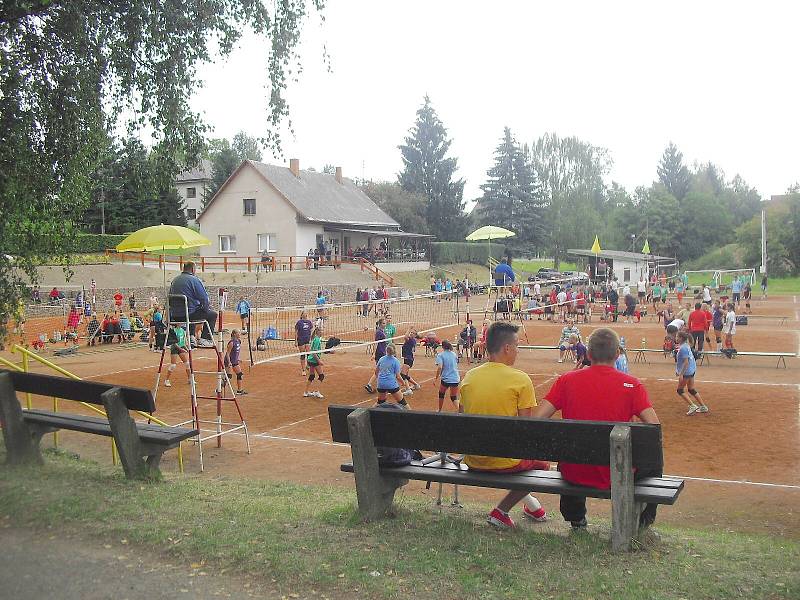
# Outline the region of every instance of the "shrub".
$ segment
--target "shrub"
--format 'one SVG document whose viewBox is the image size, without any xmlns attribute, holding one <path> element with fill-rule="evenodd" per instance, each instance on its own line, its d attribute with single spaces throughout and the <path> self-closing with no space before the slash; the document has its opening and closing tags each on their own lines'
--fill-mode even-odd
<svg viewBox="0 0 800 600">
<path fill-rule="evenodd" d="M 78 234 L 74 239 L 72 252 L 77 253 L 101 253 L 108 249 L 112 249 L 126 238 L 126 235 L 103 234 Z"/>
<path fill-rule="evenodd" d="M 501 258 L 505 253 L 506 249 L 505 245 L 492 243 L 490 248 L 490 243 L 458 242 L 431 242 L 431 262 L 435 264 L 470 263 L 485 266 L 491 251 L 491 256 L 497 259 Z"/>
</svg>

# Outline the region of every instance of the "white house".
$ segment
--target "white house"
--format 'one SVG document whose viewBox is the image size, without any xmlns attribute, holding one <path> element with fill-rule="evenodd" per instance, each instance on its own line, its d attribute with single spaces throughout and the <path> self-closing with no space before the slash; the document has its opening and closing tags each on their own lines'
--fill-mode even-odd
<svg viewBox="0 0 800 600">
<path fill-rule="evenodd" d="M 333 255 L 342 256 L 364 252 L 374 258 L 398 262 L 425 262 L 428 236 L 401 231 L 399 224 L 382 210 L 351 181 L 342 176 L 341 168 L 336 167 L 336 175 L 300 170 L 298 159 L 291 159 L 289 168 L 248 160 L 243 161 L 210 201 L 197 220 L 202 234 L 213 241 L 212 245 L 201 249 L 202 256 L 258 256 L 265 251 L 276 256 L 307 256 L 310 251 L 323 245 L 330 248 Z"/>
<path fill-rule="evenodd" d="M 175 186 L 179 194 L 184 201 L 184 207 L 188 225 L 195 225 L 197 217 L 201 213 L 203 200 L 211 185 L 211 162 L 207 159 L 203 159 L 199 165 L 181 173 L 176 177 Z"/>
<path fill-rule="evenodd" d="M 636 283 L 643 274 L 647 278 L 655 267 L 660 271 L 672 268 L 678 264 L 674 258 L 632 252 L 608 250 L 603 250 L 596 255 L 591 250 L 567 249 L 567 255 L 581 257 L 586 266 L 585 270 L 591 274 L 595 280 L 595 264 L 606 264 L 611 273 L 621 283 Z M 604 275 L 602 269 L 598 269 L 597 276 Z"/>
</svg>

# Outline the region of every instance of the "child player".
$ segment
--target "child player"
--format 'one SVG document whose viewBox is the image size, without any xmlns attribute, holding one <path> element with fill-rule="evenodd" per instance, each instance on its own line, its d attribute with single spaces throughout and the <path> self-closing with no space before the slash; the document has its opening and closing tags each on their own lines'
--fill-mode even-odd
<svg viewBox="0 0 800 600">
<path fill-rule="evenodd" d="M 323 365 L 321 357 L 321 352 L 314 351 L 321 351 L 322 347 L 321 338 L 321 330 L 316 327 L 313 331 L 310 347 L 311 352 L 307 356 L 307 363 L 309 371 L 308 378 L 303 396 L 310 397 L 324 398 L 323 394 L 319 391 L 309 391 L 310 386 L 314 380 L 315 376 L 318 377 L 320 384 L 324 381 L 325 375 L 323 371 Z"/>
<path fill-rule="evenodd" d="M 399 361 L 396 357 L 396 348 L 393 344 L 389 344 L 386 348 L 385 354 L 377 362 L 375 370 L 375 375 L 377 384 L 378 398 L 377 403 L 381 404 L 385 403 L 387 395 L 391 395 L 394 400 L 401 406 L 405 408 L 410 408 L 400 391 L 402 385 L 401 370 L 401 366 Z"/>
<path fill-rule="evenodd" d="M 677 333 L 677 341 L 679 345 L 676 358 L 676 373 L 678 377 L 678 383 L 677 392 L 680 397 L 689 403 L 689 408 L 686 414 L 690 416 L 696 413 L 705 413 L 709 412 L 709 408 L 704 404 L 698 392 L 694 387 L 694 380 L 696 372 L 696 362 L 690 344 L 691 334 L 686 331 L 682 330 Z M 692 398 L 687 398 L 684 392 L 684 388 L 687 388 Z"/>
<path fill-rule="evenodd" d="M 457 411 L 459 410 L 458 394 L 460 382 L 460 377 L 457 366 L 457 357 L 449 340 L 442 341 L 442 351 L 437 355 L 435 360 L 437 367 L 436 374 L 433 383 L 434 387 L 438 386 L 438 412 L 442 411 L 444 399 L 447 389 L 450 389 L 450 399 Z"/>
<path fill-rule="evenodd" d="M 405 383 L 406 388 L 403 392 L 404 395 L 412 395 L 414 390 L 420 389 L 420 384 L 414 380 L 410 373 L 410 369 L 413 367 L 415 354 L 415 350 L 417 342 L 417 333 L 415 329 L 411 328 L 406 334 L 402 346 L 402 355 L 403 363 L 401 367 L 401 378 Z"/>
<path fill-rule="evenodd" d="M 241 340 L 241 332 L 237 329 L 231 330 L 231 338 L 227 345 L 225 354 L 224 363 L 226 374 L 229 380 L 232 378 L 229 369 L 236 373 L 237 387 L 236 394 L 245 395 L 248 393 L 242 387 L 243 373 L 240 364 Z"/>
<path fill-rule="evenodd" d="M 579 370 L 586 366 L 591 366 L 591 362 L 588 357 L 587 347 L 581 342 L 577 335 L 572 334 L 569 339 L 570 345 L 570 349 L 575 358 L 575 365 L 574 370 Z"/>
<path fill-rule="evenodd" d="M 165 387 L 171 387 L 170 377 L 176 366 L 179 358 L 184 364 L 189 384 L 191 384 L 191 374 L 188 359 L 188 352 L 186 348 L 187 337 L 184 328 L 176 325 L 173 329 L 175 337 L 175 341 L 170 347 L 170 364 L 168 367 L 166 377 L 164 383 Z"/>
</svg>

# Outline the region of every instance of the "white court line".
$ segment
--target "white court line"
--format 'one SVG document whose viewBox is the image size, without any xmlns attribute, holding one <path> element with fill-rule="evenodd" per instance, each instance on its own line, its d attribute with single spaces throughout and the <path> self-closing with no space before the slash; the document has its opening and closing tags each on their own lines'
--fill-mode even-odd
<svg viewBox="0 0 800 600">
<path fill-rule="evenodd" d="M 273 432 L 278 431 L 282 429 L 288 428 L 311 420 L 327 416 L 327 412 L 322 414 L 315 415 L 300 420 L 268 430 L 266 432 Z M 366 400 L 350 405 L 353 406 L 357 406 L 368 403 L 372 402 L 375 400 L 371 397 Z M 417 382 L 421 385 L 430 381 L 433 380 L 433 377 Z"/>
<path fill-rule="evenodd" d="M 743 385 L 768 386 L 781 386 L 796 387 L 800 384 L 792 383 L 778 383 L 760 382 L 738 381 L 703 380 L 696 379 L 696 383 L 701 383 L 722 384 Z M 675 382 L 677 378 L 659 378 L 637 377 L 641 381 L 652 381 Z"/>
<path fill-rule="evenodd" d="M 729 484 L 748 485 L 752 486 L 776 488 L 787 489 L 800 489 L 800 485 L 782 484 L 762 482 L 756 482 L 744 480 L 731 480 L 708 478 L 673 475 L 665 475 L 664 478 L 676 478 L 688 480 L 716 483 Z"/>
</svg>

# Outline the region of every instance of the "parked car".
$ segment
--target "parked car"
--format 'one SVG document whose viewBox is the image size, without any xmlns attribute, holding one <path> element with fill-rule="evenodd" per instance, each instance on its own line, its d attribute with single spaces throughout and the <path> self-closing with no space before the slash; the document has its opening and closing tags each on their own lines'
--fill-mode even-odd
<svg viewBox="0 0 800 600">
<path fill-rule="evenodd" d="M 564 271 L 562 274 L 563 277 L 570 281 L 575 282 L 589 282 L 589 276 L 586 272 L 570 271 Z"/>
</svg>

